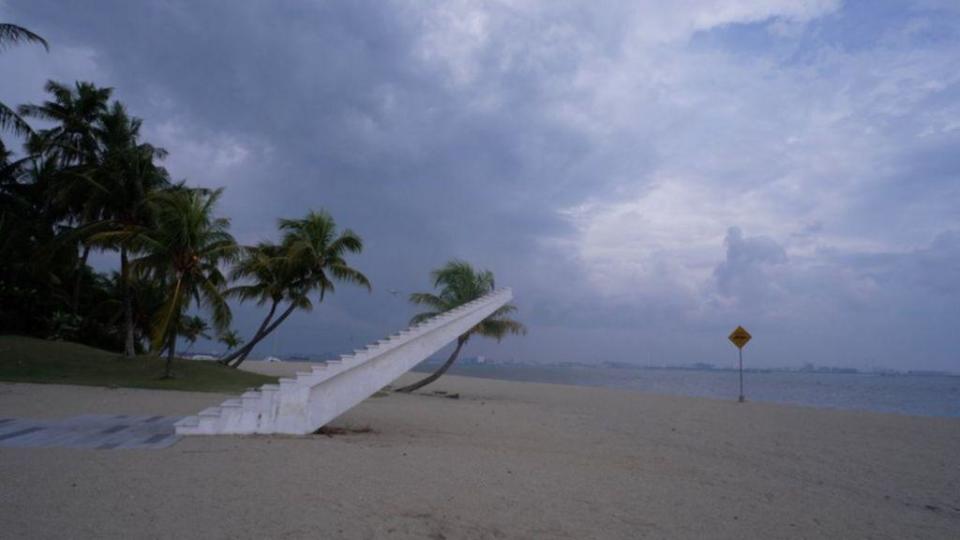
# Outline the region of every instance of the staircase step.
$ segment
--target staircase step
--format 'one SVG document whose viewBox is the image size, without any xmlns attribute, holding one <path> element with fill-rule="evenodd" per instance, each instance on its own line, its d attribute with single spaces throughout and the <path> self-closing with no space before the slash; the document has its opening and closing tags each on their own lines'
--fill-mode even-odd
<svg viewBox="0 0 960 540">
<path fill-rule="evenodd" d="M 221 409 L 215 406 L 216 407 L 210 407 L 198 413 L 198 416 L 202 418 L 205 417 L 215 416 L 219 416 Z"/>
<path fill-rule="evenodd" d="M 175 428 L 179 430 L 181 428 L 196 428 L 199 424 L 199 418 L 196 416 L 188 416 L 179 420 L 174 423 Z"/>
<path fill-rule="evenodd" d="M 498 306 L 504 305 L 511 298 L 509 290 L 499 290 L 484 297 L 390 335 L 353 352 L 319 364 L 310 365 L 307 371 L 298 372 L 292 377 L 281 378 L 275 383 L 248 390 L 236 398 L 227 399 L 219 406 L 207 408 L 196 416 L 178 420 L 177 432 L 201 434 L 232 433 L 308 433 L 360 402 L 375 391 L 391 383 L 397 376 L 410 368 L 437 349 L 443 341 L 449 342 L 487 316 Z"/>
</svg>

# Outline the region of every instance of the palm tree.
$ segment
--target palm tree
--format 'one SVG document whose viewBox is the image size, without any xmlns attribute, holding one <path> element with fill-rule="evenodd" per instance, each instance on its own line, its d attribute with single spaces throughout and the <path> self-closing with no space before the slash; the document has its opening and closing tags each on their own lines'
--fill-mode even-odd
<svg viewBox="0 0 960 540">
<path fill-rule="evenodd" d="M 300 285 L 300 276 L 293 272 L 288 258 L 283 254 L 283 247 L 267 242 L 244 248 L 242 257 L 232 271 L 231 278 L 235 281 L 247 281 L 230 289 L 227 294 L 242 301 L 255 300 L 258 306 L 270 305 L 268 312 L 251 339 L 244 347 L 226 355 L 219 361 L 227 365 L 237 366 L 242 363 L 257 344 L 277 327 L 296 309 L 311 310 L 313 305 L 308 296 L 309 290 Z M 274 317 L 280 304 L 286 300 L 289 304 L 275 321 Z"/>
<path fill-rule="evenodd" d="M 431 310 L 415 315 L 411 320 L 411 324 L 417 324 L 479 298 L 495 290 L 493 274 L 489 270 L 477 271 L 467 262 L 454 260 L 431 273 L 435 288 L 440 288 L 439 294 L 425 293 L 412 293 L 409 301 L 419 305 L 427 306 Z M 425 386 L 437 380 L 453 365 L 462 349 L 472 335 L 494 338 L 499 342 L 508 334 L 525 335 L 527 331 L 523 324 L 506 317 L 518 309 L 512 304 L 506 304 L 495 311 L 488 317 L 457 338 L 456 347 L 447 360 L 436 372 L 413 384 L 397 389 L 397 392 L 409 393 Z"/>
<path fill-rule="evenodd" d="M 221 333 L 217 336 L 217 341 L 225 345 L 228 350 L 236 348 L 243 343 L 243 339 L 240 337 L 239 333 L 234 330 L 229 330 Z"/>
<path fill-rule="evenodd" d="M 86 219 L 88 223 L 77 230 L 76 234 L 85 239 L 86 245 L 117 249 L 120 254 L 120 281 L 123 306 L 125 337 L 125 355 L 132 358 L 135 354 L 133 298 L 130 286 L 129 252 L 136 249 L 138 240 L 149 228 L 153 220 L 153 206 L 148 204 L 151 194 L 170 185 L 167 171 L 156 164 L 156 160 L 165 156 L 165 152 L 148 144 L 138 142 L 140 120 L 128 116 L 122 104 L 115 102 L 108 113 L 103 115 L 98 126 L 98 138 L 102 147 L 98 157 L 98 166 L 86 175 L 91 192 L 86 201 Z"/>
<path fill-rule="evenodd" d="M 82 215 L 88 207 L 89 186 L 84 177 L 101 164 L 100 147 L 104 129 L 101 124 L 108 111 L 108 104 L 112 89 L 96 87 L 93 83 L 77 82 L 74 88 L 54 81 L 47 81 L 45 88 L 52 98 L 38 105 L 30 104 L 20 106 L 19 110 L 22 115 L 36 118 L 55 123 L 53 127 L 31 134 L 27 141 L 26 149 L 30 157 L 42 156 L 56 164 L 62 170 L 56 181 L 45 188 L 45 197 L 62 212 L 64 221 L 82 221 Z"/>
<path fill-rule="evenodd" d="M 99 274 L 89 269 L 91 284 L 89 288 L 91 294 L 101 293 L 98 297 L 86 303 L 90 306 L 84 316 L 84 320 L 90 320 L 95 326 L 99 320 L 104 331 L 116 336 L 114 348 L 122 349 L 125 337 L 123 320 L 124 316 L 124 288 L 118 271 L 111 271 L 109 275 Z M 142 352 L 141 344 L 149 342 L 152 329 L 153 315 L 160 311 L 166 300 L 167 290 L 166 285 L 143 272 L 131 271 L 129 289 L 133 295 L 134 333 L 134 343 L 138 354 Z"/>
<path fill-rule="evenodd" d="M 41 334 L 51 321 L 50 315 L 63 308 L 61 285 L 64 278 L 71 275 L 75 264 L 76 250 L 54 249 L 58 220 L 43 196 L 42 189 L 58 172 L 51 159 L 33 158 L 10 162 L 6 151 L 0 151 L 0 262 L 0 327 L 6 332 Z"/>
<path fill-rule="evenodd" d="M 17 25 L 8 23 L 0 23 L 0 51 L 10 46 L 22 43 L 34 43 L 39 44 L 49 51 L 49 45 L 43 38 L 27 29 Z M 10 130 L 17 135 L 27 135 L 33 132 L 30 126 L 11 108 L 0 101 L 0 131 Z"/>
<path fill-rule="evenodd" d="M 60 292 L 60 284 L 77 266 L 75 249 L 65 249 L 55 240 L 64 216 L 61 208 L 47 197 L 54 185 L 58 184 L 63 173 L 54 159 L 41 155 L 33 155 L 13 163 L 8 163 L 0 173 L 0 211 L 3 215 L 7 226 L 2 235 L 13 244 L 18 242 L 27 250 L 17 257 L 3 254 L 2 258 L 12 267 L 18 267 L 36 274 L 51 277 L 49 284 Z"/>
<path fill-rule="evenodd" d="M 257 344 L 272 332 L 296 309 L 311 310 L 313 305 L 308 295 L 316 291 L 321 303 L 327 293 L 335 292 L 335 280 L 371 288 L 369 280 L 359 271 L 351 267 L 344 257 L 349 253 L 360 253 L 363 248 L 362 238 L 348 228 L 338 233 L 335 220 L 325 211 L 311 211 L 304 218 L 295 220 L 281 219 L 278 226 L 284 235 L 281 245 L 265 243 L 246 250 L 244 257 L 234 270 L 232 277 L 237 280 L 246 280 L 250 283 L 232 288 L 230 293 L 242 300 L 256 300 L 258 305 L 271 304 L 268 313 L 255 334 L 244 347 L 220 361 L 235 368 L 241 364 Z M 289 305 L 274 319 L 278 306 L 285 301 Z"/>
<path fill-rule="evenodd" d="M 222 193 L 222 189 L 212 190 L 175 188 L 152 194 L 151 199 L 155 206 L 156 218 L 154 226 L 139 238 L 140 246 L 145 254 L 132 262 L 133 267 L 149 273 L 152 277 L 165 283 L 169 291 L 165 303 L 154 317 L 152 343 L 154 350 L 166 349 L 167 355 L 165 378 L 171 377 L 172 363 L 176 350 L 178 325 L 191 302 L 210 310 L 214 330 L 224 331 L 231 321 L 231 313 L 224 294 L 226 279 L 220 269 L 220 265 L 234 260 L 237 253 L 236 240 L 228 233 L 229 219 L 213 217 L 213 209 Z"/>
<path fill-rule="evenodd" d="M 28 104 L 19 106 L 19 113 L 23 116 L 32 117 L 56 123 L 54 127 L 37 132 L 39 142 L 44 149 L 56 155 L 64 167 L 95 163 L 98 146 L 96 124 L 107 111 L 112 88 L 100 88 L 92 83 L 77 81 L 72 88 L 68 85 L 51 80 L 47 82 L 44 88 L 52 96 L 52 100 L 48 100 L 39 105 Z"/>
<path fill-rule="evenodd" d="M 52 98 L 39 105 L 21 105 L 19 110 L 22 115 L 53 122 L 55 126 L 30 135 L 26 148 L 32 156 L 42 155 L 57 165 L 59 170 L 55 181 L 44 189 L 44 195 L 67 223 L 83 225 L 90 210 L 90 186 L 85 179 L 99 163 L 99 125 L 108 109 L 108 102 L 112 92 L 112 88 L 101 88 L 89 82 L 76 82 L 73 87 L 53 81 L 47 81 L 45 88 Z M 82 255 L 78 262 L 71 307 L 75 315 L 78 311 L 81 279 L 92 246 L 80 240 Z M 78 237 L 74 234 L 63 237 L 76 243 Z"/>
<path fill-rule="evenodd" d="M 210 340 L 210 335 L 206 332 L 210 329 L 208 323 L 202 318 L 198 316 L 190 316 L 182 318 L 180 325 L 179 335 L 186 339 L 189 344 L 188 348 L 184 353 L 188 352 L 200 337 Z"/>
</svg>

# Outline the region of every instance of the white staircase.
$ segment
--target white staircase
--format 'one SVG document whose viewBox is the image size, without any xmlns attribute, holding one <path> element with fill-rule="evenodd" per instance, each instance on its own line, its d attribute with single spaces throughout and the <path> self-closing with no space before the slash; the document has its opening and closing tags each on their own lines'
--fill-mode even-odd
<svg viewBox="0 0 960 540">
<path fill-rule="evenodd" d="M 474 301 L 402 331 L 348 355 L 313 366 L 310 371 L 297 373 L 296 378 L 280 378 L 277 384 L 269 384 L 204 410 L 197 415 L 184 418 L 175 424 L 177 435 L 254 434 L 306 434 L 311 433 L 369 397 L 489 316 L 512 299 L 511 289 L 500 289 Z"/>
</svg>

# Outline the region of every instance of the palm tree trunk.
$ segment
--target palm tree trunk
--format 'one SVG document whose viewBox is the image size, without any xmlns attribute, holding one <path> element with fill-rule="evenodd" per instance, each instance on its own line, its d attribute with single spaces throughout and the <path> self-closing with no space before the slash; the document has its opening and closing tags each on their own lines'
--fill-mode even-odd
<svg viewBox="0 0 960 540">
<path fill-rule="evenodd" d="M 167 340 L 167 358 L 164 377 L 165 379 L 172 378 L 172 364 L 175 353 L 178 325 L 171 325 L 170 322 L 175 312 L 179 322 L 180 312 L 180 298 L 183 275 L 178 275 L 171 302 L 171 305 L 165 319 L 159 329 L 159 331 L 167 332 L 166 336 Z M 159 342 L 163 342 L 159 335 L 154 338 Z"/>
<path fill-rule="evenodd" d="M 176 342 L 177 336 L 177 332 L 174 330 L 170 332 L 165 369 L 164 379 L 168 379 L 172 378 L 172 364 L 175 353 Z"/>
<path fill-rule="evenodd" d="M 245 348 L 234 363 L 229 367 L 237 368 L 243 362 L 253 349 L 257 343 L 266 337 L 276 329 L 296 308 L 296 304 L 291 304 L 286 310 L 253 341 Z"/>
<path fill-rule="evenodd" d="M 409 393 L 419 389 L 439 379 L 453 364 L 456 360 L 463 346 L 469 338 L 469 334 L 465 334 L 458 338 L 456 347 L 448 359 L 436 372 L 417 382 L 412 384 L 395 390 L 396 392 Z"/>
<path fill-rule="evenodd" d="M 84 245 L 81 258 L 77 270 L 77 275 L 75 280 L 72 301 L 72 309 L 73 315 L 78 315 L 79 311 L 80 295 L 83 276 L 83 271 L 86 265 L 91 248 L 87 245 Z"/>
<path fill-rule="evenodd" d="M 278 301 L 273 301 L 273 302 L 267 315 L 254 334 L 251 342 L 255 344 L 259 340 L 261 335 L 265 330 L 271 321 L 278 305 Z M 244 352 L 252 349 L 251 344 L 246 342 L 242 347 L 231 353 L 227 353 L 225 356 L 218 360 L 218 362 L 225 365 L 229 365 L 232 361 L 241 356 Z"/>
<path fill-rule="evenodd" d="M 132 295 L 130 288 L 129 277 L 129 263 L 126 245 L 120 245 L 121 265 L 121 271 L 120 275 L 121 285 L 121 291 L 123 298 L 123 309 L 125 336 L 125 356 L 132 359 L 136 353 L 135 349 Z"/>
<path fill-rule="evenodd" d="M 168 332 L 173 332 L 175 336 L 178 327 L 171 328 L 171 321 L 175 311 L 178 317 L 180 316 L 179 304 L 180 290 L 182 282 L 182 275 L 178 275 L 172 296 L 170 302 L 170 307 L 165 317 L 161 323 L 155 327 L 153 339 L 153 346 L 156 348 L 163 343 L 164 338 L 168 338 Z"/>
</svg>

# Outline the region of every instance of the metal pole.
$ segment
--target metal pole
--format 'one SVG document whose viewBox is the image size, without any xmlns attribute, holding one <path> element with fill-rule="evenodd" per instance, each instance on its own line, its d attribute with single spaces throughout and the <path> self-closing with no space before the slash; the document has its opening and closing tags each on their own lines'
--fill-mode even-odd
<svg viewBox="0 0 960 540">
<path fill-rule="evenodd" d="M 741 403 L 745 401 L 743 389 L 743 377 L 742 354 L 742 348 L 738 348 L 739 356 L 739 377 L 740 389 L 739 402 Z"/>
</svg>

